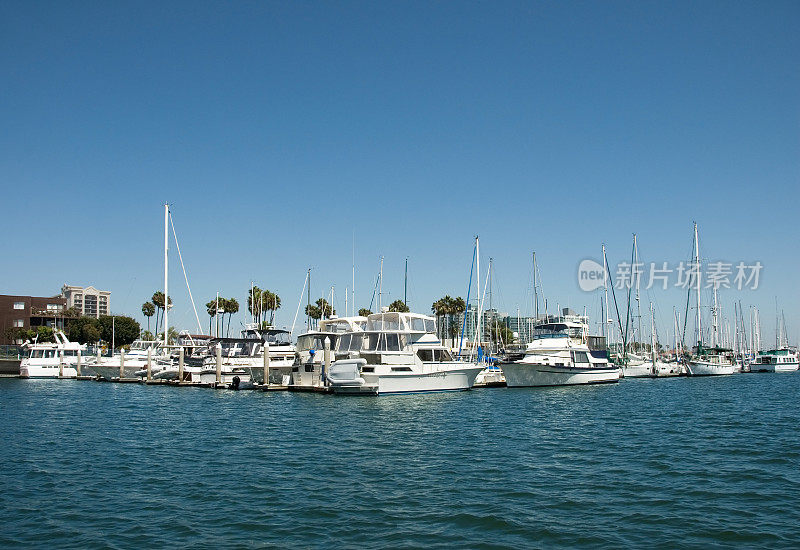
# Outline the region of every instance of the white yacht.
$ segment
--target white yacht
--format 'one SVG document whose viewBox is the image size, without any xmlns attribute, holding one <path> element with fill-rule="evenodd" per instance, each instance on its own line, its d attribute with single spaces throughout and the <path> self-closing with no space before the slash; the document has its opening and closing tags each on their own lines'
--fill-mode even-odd
<svg viewBox="0 0 800 550">
<path fill-rule="evenodd" d="M 483 369 L 482 365 L 454 360 L 450 352 L 437 337 L 434 318 L 426 315 L 412 313 L 382 312 L 369 315 L 365 332 L 343 333 L 338 341 L 337 360 L 332 363 L 327 378 L 330 387 L 338 394 L 361 394 L 374 395 L 468 390 L 472 387 L 478 374 Z M 347 358 L 338 358 L 347 353 Z"/>
<path fill-rule="evenodd" d="M 754 361 L 750 362 L 750 372 L 790 372 L 797 371 L 800 364 L 798 360 L 798 352 L 788 347 L 782 347 L 782 348 L 764 351 L 760 351 Z"/>
<path fill-rule="evenodd" d="M 237 358 L 224 359 L 222 363 L 243 368 L 248 374 L 251 381 L 261 384 L 264 382 L 264 372 L 263 365 L 265 344 L 269 345 L 269 384 L 288 385 L 291 375 L 291 371 L 296 359 L 296 348 L 291 342 L 291 333 L 285 330 L 272 327 L 261 329 L 254 325 L 248 325 L 242 332 L 243 338 L 248 341 L 248 349 Z"/>
<path fill-rule="evenodd" d="M 529 387 L 592 384 L 618 382 L 620 375 L 619 369 L 609 363 L 603 337 L 590 337 L 594 341 L 602 341 L 601 345 L 594 346 L 590 349 L 585 323 L 559 318 L 538 325 L 535 330 L 534 339 L 527 347 L 525 354 L 521 359 L 500 364 L 508 387 Z"/>
<path fill-rule="evenodd" d="M 150 350 L 151 362 L 151 370 L 161 370 L 156 367 L 160 360 L 163 364 L 164 359 L 161 349 L 161 341 L 135 340 L 130 346 L 123 359 L 122 354 L 116 354 L 111 357 L 102 357 L 91 366 L 90 371 L 94 374 L 107 380 L 120 377 L 120 371 L 122 367 L 122 378 L 136 378 L 142 370 L 146 376 L 148 350 Z"/>
<path fill-rule="evenodd" d="M 320 320 L 318 330 L 310 331 L 299 336 L 296 346 L 297 358 L 292 369 L 291 386 L 307 388 L 320 387 L 325 386 L 324 357 L 324 344 L 325 338 L 329 338 L 331 354 L 331 361 L 335 361 L 338 339 L 343 333 L 362 332 L 366 328 L 367 318 L 362 316 L 340 317 L 333 316 L 329 318 Z"/>
<path fill-rule="evenodd" d="M 67 378 L 77 378 L 77 363 L 80 354 L 81 365 L 91 362 L 93 358 L 86 354 L 86 346 L 75 342 L 70 342 L 62 330 L 54 329 L 54 336 L 55 342 L 37 342 L 25 344 L 29 353 L 20 361 L 20 378 L 57 378 L 61 376 Z"/>
</svg>

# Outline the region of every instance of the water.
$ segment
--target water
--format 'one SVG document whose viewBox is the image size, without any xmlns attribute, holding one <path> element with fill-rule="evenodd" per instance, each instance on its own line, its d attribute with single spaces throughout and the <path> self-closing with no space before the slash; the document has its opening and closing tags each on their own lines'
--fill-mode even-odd
<svg viewBox="0 0 800 550">
<path fill-rule="evenodd" d="M 755 374 L 706 379 L 626 380 L 611 386 L 545 389 L 485 389 L 455 394 L 352 398 L 302 394 L 219 391 L 77 381 L 0 380 L 0 416 L 3 420 L 3 442 L 0 446 L 1 546 L 41 546 L 65 548 L 220 547 L 544 547 L 563 546 L 620 547 L 800 547 L 800 441 L 797 405 L 800 392 L 800 374 Z"/>
</svg>

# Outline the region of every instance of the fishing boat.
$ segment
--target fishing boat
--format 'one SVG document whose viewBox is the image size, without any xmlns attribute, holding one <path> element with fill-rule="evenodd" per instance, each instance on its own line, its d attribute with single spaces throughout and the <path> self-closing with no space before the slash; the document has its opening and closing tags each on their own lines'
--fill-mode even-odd
<svg viewBox="0 0 800 550">
<path fill-rule="evenodd" d="M 77 378 L 77 365 L 80 360 L 82 365 L 94 360 L 86 354 L 86 346 L 75 342 L 71 342 L 61 330 L 55 329 L 53 333 L 55 342 L 36 342 L 26 344 L 27 356 L 21 360 L 19 374 L 20 378 Z"/>
<path fill-rule="evenodd" d="M 456 360 L 437 337 L 434 318 L 423 314 L 383 311 L 367 317 L 366 331 L 343 334 L 339 340 L 338 353 L 349 355 L 332 363 L 327 378 L 329 386 L 336 394 L 376 395 L 469 390 L 484 366 L 474 363 Z"/>
<path fill-rule="evenodd" d="M 528 344 L 525 354 L 521 359 L 500 364 L 508 387 L 530 387 L 593 384 L 618 382 L 621 370 L 609 363 L 607 352 L 604 348 L 604 337 L 587 337 L 585 323 L 563 318 L 552 318 L 535 326 L 533 341 Z M 600 344 L 589 346 L 590 338 Z"/>
</svg>

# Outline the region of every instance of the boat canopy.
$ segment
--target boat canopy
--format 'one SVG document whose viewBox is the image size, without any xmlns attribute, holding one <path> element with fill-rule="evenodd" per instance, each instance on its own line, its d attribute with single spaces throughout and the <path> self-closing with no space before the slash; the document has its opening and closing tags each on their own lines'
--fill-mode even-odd
<svg viewBox="0 0 800 550">
<path fill-rule="evenodd" d="M 366 331 L 396 331 L 419 332 L 436 333 L 435 320 L 433 317 L 421 314 L 400 312 L 384 312 L 369 315 L 367 323 Z"/>
</svg>

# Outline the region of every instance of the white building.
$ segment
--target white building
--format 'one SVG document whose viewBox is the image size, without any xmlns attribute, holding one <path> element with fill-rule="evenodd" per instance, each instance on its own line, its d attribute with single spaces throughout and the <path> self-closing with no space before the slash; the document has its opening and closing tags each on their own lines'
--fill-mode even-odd
<svg viewBox="0 0 800 550">
<path fill-rule="evenodd" d="M 111 292 L 99 290 L 92 286 L 84 287 L 69 285 L 65 284 L 61 290 L 62 295 L 67 301 L 66 308 L 74 308 L 84 315 L 91 316 L 97 318 L 102 315 L 110 315 L 110 298 Z"/>
</svg>

